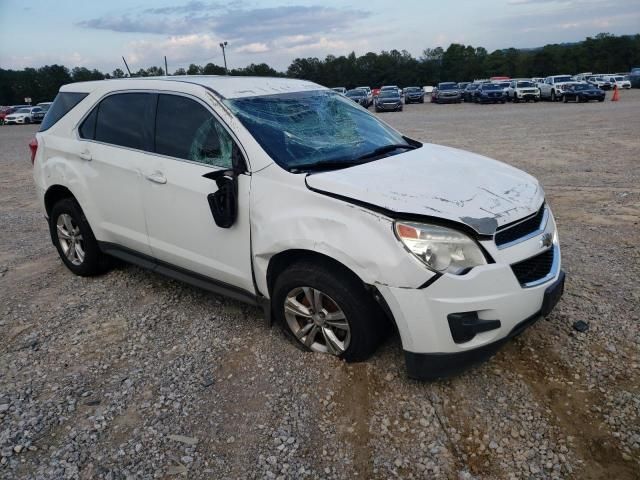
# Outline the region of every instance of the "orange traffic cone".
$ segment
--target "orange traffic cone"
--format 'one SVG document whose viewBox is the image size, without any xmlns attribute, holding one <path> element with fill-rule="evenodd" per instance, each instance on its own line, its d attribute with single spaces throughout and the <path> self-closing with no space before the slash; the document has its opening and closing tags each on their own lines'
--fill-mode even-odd
<svg viewBox="0 0 640 480">
<path fill-rule="evenodd" d="M 617 85 L 614 85 L 614 89 L 612 99 L 611 97 L 611 101 L 618 101 L 619 99 L 619 93 Z"/>
</svg>

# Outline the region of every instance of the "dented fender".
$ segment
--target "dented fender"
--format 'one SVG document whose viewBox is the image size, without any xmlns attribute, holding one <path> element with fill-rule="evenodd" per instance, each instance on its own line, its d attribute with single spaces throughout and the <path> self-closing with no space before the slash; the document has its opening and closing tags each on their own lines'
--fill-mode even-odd
<svg viewBox="0 0 640 480">
<path fill-rule="evenodd" d="M 307 250 L 328 256 L 349 268 L 365 283 L 373 285 L 385 285 L 401 288 L 417 288 L 435 275 L 406 251 L 393 233 L 393 220 L 385 215 L 309 190 L 305 184 L 305 174 L 292 174 L 274 165 L 253 175 L 251 193 L 251 221 L 253 265 L 258 289 L 264 295 L 268 295 L 267 272 L 270 260 L 277 254 L 290 250 Z"/>
</svg>

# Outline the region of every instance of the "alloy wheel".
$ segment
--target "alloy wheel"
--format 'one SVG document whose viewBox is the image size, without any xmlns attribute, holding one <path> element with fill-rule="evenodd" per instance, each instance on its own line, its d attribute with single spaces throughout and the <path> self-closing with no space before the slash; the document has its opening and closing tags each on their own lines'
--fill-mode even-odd
<svg viewBox="0 0 640 480">
<path fill-rule="evenodd" d="M 84 261 L 85 256 L 84 241 L 83 237 L 78 226 L 69 214 L 63 213 L 58 218 L 56 223 L 57 237 L 63 253 L 69 262 L 77 266 L 81 265 Z"/>
<path fill-rule="evenodd" d="M 345 352 L 349 346 L 351 338 L 351 331 L 345 313 L 333 299 L 323 292 L 314 288 L 305 286 L 295 288 L 288 293 L 285 299 L 284 306 L 285 318 L 290 329 L 297 339 L 312 351 L 327 353 L 338 356 Z"/>
</svg>

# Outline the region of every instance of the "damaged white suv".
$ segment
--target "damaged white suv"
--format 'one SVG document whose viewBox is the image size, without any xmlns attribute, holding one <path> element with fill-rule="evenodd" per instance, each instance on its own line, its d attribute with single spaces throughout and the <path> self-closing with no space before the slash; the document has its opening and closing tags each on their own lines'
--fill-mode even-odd
<svg viewBox="0 0 640 480">
<path fill-rule="evenodd" d="M 340 94 L 310 82 L 278 78 L 189 76 L 85 82 L 63 86 L 31 145 L 36 189 L 49 222 L 52 240 L 66 266 L 77 275 L 93 275 L 105 271 L 112 256 L 264 308 L 266 318 L 277 320 L 300 346 L 355 362 L 369 357 L 393 325 L 400 334 L 410 377 L 435 378 L 459 371 L 475 359 L 486 358 L 505 341 L 550 312 L 562 294 L 564 282 L 555 222 L 538 181 L 529 175 L 497 161 L 455 149 L 421 143 L 403 135 Z"/>
</svg>

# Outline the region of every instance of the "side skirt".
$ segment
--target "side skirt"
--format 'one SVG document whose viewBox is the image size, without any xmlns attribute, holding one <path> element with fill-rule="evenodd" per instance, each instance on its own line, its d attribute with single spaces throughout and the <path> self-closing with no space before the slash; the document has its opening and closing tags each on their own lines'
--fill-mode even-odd
<svg viewBox="0 0 640 480">
<path fill-rule="evenodd" d="M 98 242 L 100 250 L 104 253 L 120 259 L 124 261 L 194 286 L 210 292 L 231 298 L 253 306 L 259 306 L 265 309 L 265 301 L 268 302 L 263 296 L 258 297 L 253 293 L 211 278 L 159 260 L 149 256 L 110 242 Z"/>
</svg>

